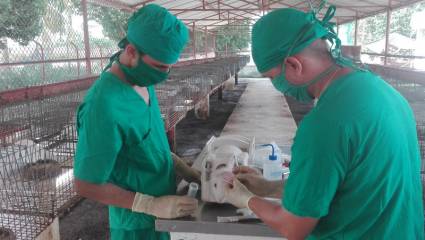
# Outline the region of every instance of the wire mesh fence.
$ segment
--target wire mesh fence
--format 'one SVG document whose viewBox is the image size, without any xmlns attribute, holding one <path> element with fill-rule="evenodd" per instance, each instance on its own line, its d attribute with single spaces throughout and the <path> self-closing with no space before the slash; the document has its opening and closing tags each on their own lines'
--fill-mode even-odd
<svg viewBox="0 0 425 240">
<path fill-rule="evenodd" d="M 83 19 L 78 0 L 36 0 L 26 4 L 29 6 L 16 6 L 20 1 L 12 1 L 6 5 L 11 11 L 23 10 L 18 19 L 10 19 L 10 26 L 5 26 L 7 30 L 0 31 L 0 91 L 56 83 L 80 78 L 88 75 L 99 74 L 103 68 L 111 53 L 117 51 L 115 42 L 101 34 L 103 29 L 95 20 L 96 6 L 89 4 L 89 19 L 92 20 L 88 30 L 92 33 L 89 37 L 89 42 L 84 42 Z M 13 18 L 17 12 L 11 12 L 11 16 L 2 16 L 2 18 Z M 27 31 L 17 31 L 27 25 Z M 38 14 L 27 14 L 35 10 Z M 91 50 L 89 55 L 85 53 L 87 49 Z"/>
</svg>

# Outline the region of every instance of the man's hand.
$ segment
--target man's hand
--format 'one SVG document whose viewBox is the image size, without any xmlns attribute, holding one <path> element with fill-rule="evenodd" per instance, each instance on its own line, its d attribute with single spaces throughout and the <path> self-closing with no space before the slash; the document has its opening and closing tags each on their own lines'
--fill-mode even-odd
<svg viewBox="0 0 425 240">
<path fill-rule="evenodd" d="M 187 165 L 185 161 L 175 154 L 171 153 L 172 158 L 174 162 L 176 173 L 188 182 L 195 182 L 200 183 L 201 181 L 201 172 Z"/>
<path fill-rule="evenodd" d="M 184 196 L 174 196 L 174 195 L 158 197 L 154 197 L 146 195 L 140 193 L 136 193 L 133 203 L 132 210 L 135 212 L 139 212 L 149 214 L 155 216 L 159 218 L 164 218 L 168 219 L 181 217 L 186 216 L 193 214 L 196 210 L 198 206 L 198 202 L 196 199 Z"/>
<path fill-rule="evenodd" d="M 225 178 L 225 181 L 229 183 L 224 186 L 224 197 L 226 202 L 231 204 L 238 208 L 249 208 L 248 204 L 250 199 L 254 197 L 255 195 L 248 190 L 238 179 L 230 176 L 230 177 Z"/>
<path fill-rule="evenodd" d="M 235 175 L 240 174 L 252 174 L 261 176 L 261 172 L 258 170 L 257 169 L 246 166 L 238 166 L 240 167 L 235 167 L 233 170 L 233 172 Z"/>
<path fill-rule="evenodd" d="M 234 169 L 233 172 L 236 176 L 239 181 L 243 184 L 253 193 L 258 196 L 263 197 L 276 197 L 280 198 L 283 186 L 283 181 L 269 181 L 262 177 L 261 173 L 256 169 L 245 166 L 241 166 Z"/>
</svg>

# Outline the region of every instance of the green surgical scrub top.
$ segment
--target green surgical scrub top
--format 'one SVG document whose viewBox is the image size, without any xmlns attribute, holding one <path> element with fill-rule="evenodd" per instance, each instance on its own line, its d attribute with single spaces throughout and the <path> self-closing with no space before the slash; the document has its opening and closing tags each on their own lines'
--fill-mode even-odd
<svg viewBox="0 0 425 240">
<path fill-rule="evenodd" d="M 420 156 L 414 115 L 407 101 L 394 89 L 379 77 L 369 72 L 354 71 L 333 82 L 323 93 L 314 109 L 302 121 L 297 131 L 292 148 L 292 159 L 289 178 L 285 184 L 282 204 L 290 212 L 298 216 L 321 218 L 308 239 L 424 239 L 424 224 L 422 200 L 422 188 L 420 178 Z"/>
<path fill-rule="evenodd" d="M 76 178 L 90 183 L 99 184 L 111 183 L 130 191 L 139 192 L 153 196 L 174 195 L 176 188 L 174 168 L 164 126 L 155 92 L 153 87 L 148 87 L 150 98 L 149 106 L 134 89 L 120 80 L 110 72 L 104 72 L 89 90 L 78 110 L 77 117 L 78 140 L 74 166 L 74 173 Z M 150 215 L 135 213 L 130 210 L 113 206 L 109 206 L 110 227 L 114 229 L 122 229 L 129 230 L 154 228 L 154 217 Z"/>
</svg>

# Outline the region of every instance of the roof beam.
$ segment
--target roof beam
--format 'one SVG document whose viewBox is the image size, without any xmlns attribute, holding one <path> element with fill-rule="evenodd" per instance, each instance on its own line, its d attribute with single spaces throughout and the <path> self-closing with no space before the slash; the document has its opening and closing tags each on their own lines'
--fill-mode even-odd
<svg viewBox="0 0 425 240">
<path fill-rule="evenodd" d="M 258 7 L 259 6 L 255 3 L 245 0 L 238 0 L 240 1 L 248 4 L 251 5 Z"/>
<path fill-rule="evenodd" d="M 208 9 L 210 8 L 202 9 L 196 8 L 198 9 L 193 9 L 182 11 L 174 15 L 178 15 L 187 12 L 193 11 L 200 10 L 204 11 L 217 12 L 217 9 L 212 10 Z M 218 15 L 219 17 L 218 21 L 219 20 L 221 20 L 221 14 L 223 13 L 220 8 L 218 12 L 218 13 L 211 15 L 208 16 L 200 19 L 197 21 L 201 21 L 201 20 L 210 18 Z M 230 11 L 231 9 L 226 9 L 225 11 L 227 10 L 228 15 L 231 13 L 231 14 L 244 18 L 246 18 L 246 16 L 239 14 L 236 13 L 232 11 Z M 179 9 L 175 10 L 177 9 L 170 8 L 169 10 L 172 11 L 179 11 Z M 250 4 L 245 4 L 240 7 L 245 7 L 249 5 Z M 207 4 L 207 8 L 209 6 L 208 2 Z M 233 8 L 236 10 L 237 10 L 237 8 Z M 229 16 L 227 16 L 226 21 Z M 220 1 L 217 2 L 220 3 Z"/>
<path fill-rule="evenodd" d="M 227 24 L 210 24 L 206 25 L 198 25 L 201 26 L 213 27 L 222 26 L 227 26 L 225 25 L 232 26 L 251 26 L 254 24 L 249 24 L 245 25 L 241 24 L 229 24 L 231 25 Z M 227 20 L 223 20 L 221 21 L 225 21 Z"/>
<path fill-rule="evenodd" d="M 146 5 L 146 4 L 154 1 L 156 0 L 147 0 L 143 1 L 139 3 L 135 4 L 130 7 L 134 8 L 138 8 L 138 7 Z"/>
<path fill-rule="evenodd" d="M 170 8 L 167 10 L 174 11 L 183 11 L 187 12 L 191 11 L 198 12 L 208 12 L 217 11 L 215 12 L 222 11 L 226 11 L 230 10 L 237 11 L 245 12 L 252 11 L 259 11 L 262 9 L 258 8 L 237 8 L 233 7 L 231 8 L 219 8 L 221 9 L 215 8 L 206 8 L 208 9 L 196 8 L 187 9 L 177 8 Z M 280 9 L 278 8 L 272 8 L 275 9 Z"/>
<path fill-rule="evenodd" d="M 233 24 L 231 23 L 238 23 L 240 19 L 233 19 L 233 21 L 232 22 L 225 19 L 226 20 L 221 20 L 215 23 L 211 23 L 213 24 L 217 24 L 221 23 L 225 21 L 228 21 L 228 24 L 223 24 L 223 26 L 228 25 L 232 25 L 233 27 Z M 237 26 L 248 26 L 252 24 L 250 24 L 240 24 Z M 210 26 L 212 25 L 207 25 Z"/>
<path fill-rule="evenodd" d="M 89 3 L 91 3 L 107 7 L 111 7 L 128 12 L 132 12 L 136 9 L 131 8 L 131 6 L 125 4 L 112 0 L 88 0 Z"/>
<path fill-rule="evenodd" d="M 391 10 L 395 10 L 409 6 L 415 4 L 419 2 L 423 2 L 423 0 L 411 0 L 413 1 L 404 2 L 400 4 L 397 5 L 393 4 Z M 362 19 L 384 13 L 388 10 L 387 7 L 382 9 L 368 13 L 359 17 L 358 19 Z M 355 17 L 349 17 L 352 18 L 341 22 L 340 24 L 343 24 L 354 20 Z M 348 19 L 348 16 L 337 16 L 339 17 L 343 17 L 343 18 L 347 17 Z"/>
<path fill-rule="evenodd" d="M 285 5 L 283 6 L 292 7 L 293 9 L 294 5 L 292 5 L 282 2 L 282 0 L 276 0 L 274 1 L 269 1 L 269 3 L 265 6 L 269 9 L 270 9 L 272 5 L 277 3 L 280 4 Z"/>
<path fill-rule="evenodd" d="M 219 20 L 221 19 L 202 19 L 186 18 L 179 18 L 180 20 L 185 21 L 227 21 L 227 19 Z M 250 18 L 231 18 L 229 19 L 238 20 L 253 20 Z"/>
<path fill-rule="evenodd" d="M 228 4 L 222 3 L 220 3 L 224 6 L 229 7 L 232 9 L 230 10 L 242 11 L 246 13 L 246 14 L 250 14 L 255 16 L 259 16 L 261 15 L 256 14 L 251 11 L 240 10 L 239 7 L 235 7 Z M 247 5 L 243 5 L 246 6 L 250 4 L 245 4 Z"/>
</svg>

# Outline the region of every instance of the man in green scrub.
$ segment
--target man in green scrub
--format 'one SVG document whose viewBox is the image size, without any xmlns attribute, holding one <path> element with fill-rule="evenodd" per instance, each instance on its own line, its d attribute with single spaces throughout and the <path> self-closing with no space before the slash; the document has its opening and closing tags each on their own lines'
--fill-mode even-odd
<svg viewBox="0 0 425 240">
<path fill-rule="evenodd" d="M 236 169 L 233 184 L 227 186 L 225 193 L 227 201 L 240 208 L 248 207 L 268 225 L 289 239 L 424 239 L 424 224 L 420 175 L 420 158 L 414 116 L 408 103 L 400 94 L 377 75 L 357 67 L 341 56 L 339 40 L 329 22 L 336 9 L 331 6 L 322 21 L 316 18 L 315 12 L 306 13 L 290 8 L 277 10 L 265 15 L 254 24 L 252 35 L 252 54 L 258 69 L 263 75 L 270 78 L 276 89 L 301 101 L 309 101 L 314 98 L 318 99 L 316 106 L 302 121 L 296 133 L 293 144 L 289 178 L 284 182 L 268 182 L 248 168 Z M 282 202 L 279 206 L 260 197 L 281 195 Z M 333 43 L 330 48 L 326 41 Z"/>
<path fill-rule="evenodd" d="M 116 240 L 120 239 L 125 240 L 139 239 L 150 240 L 165 240 L 170 238 L 169 233 L 155 231 L 154 221 L 156 217 L 163 218 L 175 218 L 193 214 L 198 204 L 196 199 L 183 196 L 176 196 L 175 172 L 190 181 L 199 179 L 199 173 L 192 171 L 177 157 L 172 157 L 166 135 L 155 91 L 153 86 L 166 80 L 171 67 L 178 59 L 188 40 L 188 30 L 184 24 L 164 8 L 151 4 L 140 9 L 129 19 L 127 35 L 119 44 L 121 51 L 113 56 L 108 71 L 104 71 L 88 92 L 77 113 L 78 141 L 74 169 L 76 189 L 79 194 L 90 199 L 109 205 L 109 215 L 111 239 Z"/>
</svg>

